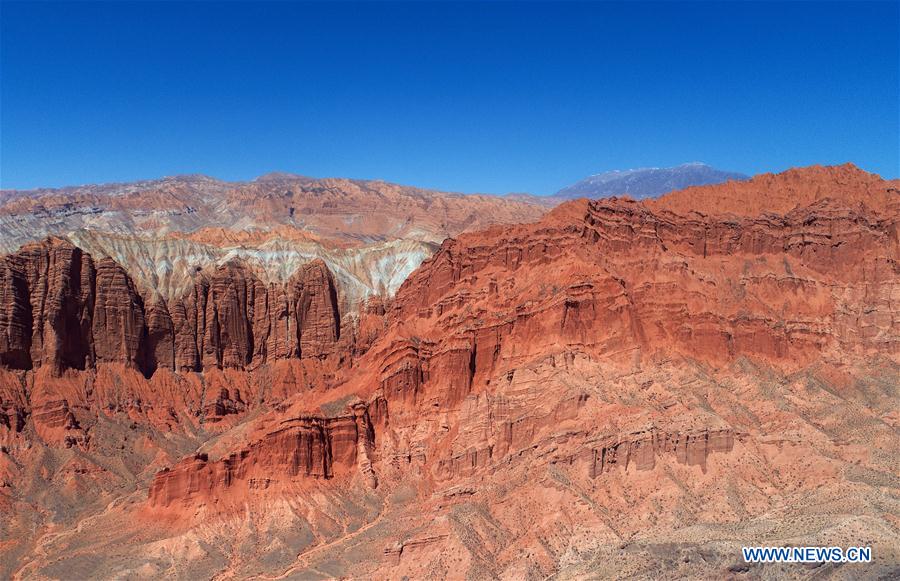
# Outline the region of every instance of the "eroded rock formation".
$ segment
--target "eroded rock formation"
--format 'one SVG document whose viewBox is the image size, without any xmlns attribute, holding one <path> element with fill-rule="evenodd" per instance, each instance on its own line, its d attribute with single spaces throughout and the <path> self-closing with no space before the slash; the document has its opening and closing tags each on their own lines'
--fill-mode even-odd
<svg viewBox="0 0 900 581">
<path fill-rule="evenodd" d="M 328 479 L 358 470 L 372 487 L 377 485 L 370 463 L 369 454 L 375 440 L 366 404 L 356 404 L 348 414 L 333 417 L 303 416 L 282 421 L 277 430 L 269 433 L 246 448 L 231 453 L 226 457 L 212 462 L 207 453 L 199 453 L 180 462 L 171 469 L 165 469 L 156 475 L 149 490 L 148 504 L 150 508 L 167 508 L 175 504 L 187 505 L 200 503 L 205 500 L 220 502 L 229 497 L 240 502 L 247 490 L 282 490 L 292 483 L 302 483 L 306 479 Z"/>
<path fill-rule="evenodd" d="M 709 455 L 713 453 L 724 453 L 731 452 L 734 446 L 735 434 L 732 429 L 707 430 L 697 433 L 673 434 L 654 431 L 644 434 L 635 434 L 623 439 L 612 442 L 594 451 L 591 472 L 592 478 L 616 468 L 642 470 L 653 470 L 658 456 L 666 454 L 674 456 L 677 462 L 693 466 L 700 466 L 705 473 Z"/>
<path fill-rule="evenodd" d="M 512 578 L 591 575 L 600 561 L 624 576 L 655 576 L 646 555 L 678 545 L 678 562 L 700 563 L 708 577 L 725 576 L 741 545 L 796 539 L 808 545 L 847 544 L 865 530 L 888 565 L 864 570 L 875 575 L 898 563 L 896 535 L 897 381 L 900 360 L 898 186 L 850 167 L 799 170 L 737 184 L 687 190 L 649 203 L 618 199 L 565 203 L 534 224 L 491 228 L 450 238 L 402 284 L 394 298 L 375 297 L 342 318 L 339 278 L 324 262 L 309 261 L 290 278 L 276 283 L 238 259 L 192 273 L 188 290 L 175 299 L 145 290 L 112 261 L 94 258 L 58 238 L 28 246 L 0 261 L 0 507 L 12 514 L 9 538 L 30 539 L 32 506 L 53 503 L 77 515 L 39 538 L 4 545 L 17 563 L 39 543 L 43 555 L 65 555 L 21 565 L 22 571 L 51 577 L 91 551 L 83 576 L 131 575 L 120 555 L 141 566 L 139 575 L 291 575 Z M 96 525 L 88 544 L 78 523 L 88 516 Z M 126 489 L 139 502 L 108 502 Z M 772 524 L 771 514 L 784 514 L 789 531 Z"/>
<path fill-rule="evenodd" d="M 95 303 L 96 275 L 93 260 L 79 249 L 60 239 L 52 238 L 41 244 L 26 245 L 20 252 L 3 258 L 0 273 L 0 286 L 3 301 L 0 316 L 0 361 L 10 368 L 27 369 L 44 365 L 59 371 L 67 368 L 84 369 L 93 363 L 94 355 L 91 343 L 92 326 L 91 321 Z"/>
<path fill-rule="evenodd" d="M 211 272 L 198 274 L 191 294 L 168 304 L 158 297 L 142 297 L 123 268 L 107 257 L 95 263 L 92 257 L 62 239 L 52 238 L 3 258 L 0 273 L 3 307 L 0 311 L 0 359 L 8 368 L 25 370 L 47 366 L 58 376 L 68 369 L 84 370 L 100 363 L 119 363 L 142 370 L 148 376 L 160 368 L 184 371 L 199 371 L 211 368 L 252 368 L 276 359 L 321 358 L 331 353 L 340 336 L 340 315 L 334 278 L 322 261 L 316 260 L 302 267 L 286 285 L 264 284 L 248 270 L 237 264 L 228 264 Z"/>
</svg>

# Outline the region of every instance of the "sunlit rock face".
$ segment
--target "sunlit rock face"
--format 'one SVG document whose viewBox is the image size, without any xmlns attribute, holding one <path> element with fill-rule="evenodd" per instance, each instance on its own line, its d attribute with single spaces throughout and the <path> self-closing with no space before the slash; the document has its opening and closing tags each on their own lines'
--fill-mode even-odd
<svg viewBox="0 0 900 581">
<path fill-rule="evenodd" d="M 316 242 L 331 254 L 286 263 L 257 250 L 273 241 L 272 233 L 197 230 L 142 244 L 179 247 L 181 277 L 151 279 L 157 258 L 131 268 L 119 261 L 144 261 L 129 236 L 86 234 L 79 244 L 56 238 L 28 245 L 0 259 L 0 507 L 5 517 L 0 577 L 145 577 L 562 578 L 728 576 L 742 573 L 741 545 L 871 546 L 880 559 L 852 570 L 858 577 L 891 577 L 898 566 L 898 382 L 900 363 L 898 183 L 845 166 L 806 168 L 735 183 L 685 190 L 648 203 L 619 199 L 569 201 L 535 221 L 483 228 L 446 239 L 391 292 L 375 292 L 349 316 L 340 265 L 372 289 L 396 267 L 390 258 L 375 269 L 332 257 L 374 244 L 333 246 L 278 230 L 269 251 Z M 200 248 L 212 249 L 210 262 L 189 263 Z"/>
</svg>

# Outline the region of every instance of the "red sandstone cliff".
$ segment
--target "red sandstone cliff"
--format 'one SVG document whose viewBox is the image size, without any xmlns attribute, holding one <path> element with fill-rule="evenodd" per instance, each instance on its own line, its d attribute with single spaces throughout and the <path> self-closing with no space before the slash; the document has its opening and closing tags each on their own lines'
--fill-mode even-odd
<svg viewBox="0 0 900 581">
<path fill-rule="evenodd" d="M 310 263 L 285 284 L 264 283 L 239 261 L 196 274 L 189 293 L 175 301 L 142 294 L 121 268 L 54 239 L 5 257 L 0 264 L 0 434 L 12 461 L 4 469 L 10 507 L 37 497 L 15 474 L 53 465 L 58 449 L 82 461 L 45 477 L 60 503 L 81 486 L 103 500 L 102 483 L 127 471 L 90 458 L 118 457 L 110 449 L 134 451 L 132 487 L 146 503 L 109 505 L 105 499 L 92 514 L 103 524 L 125 523 L 137 547 L 181 572 L 196 575 L 274 573 L 425 577 L 460 572 L 476 577 L 550 576 L 573 555 L 599 551 L 605 562 L 622 562 L 621 574 L 641 574 L 628 546 L 653 547 L 677 534 L 686 547 L 712 537 L 726 543 L 760 539 L 770 514 L 790 512 L 802 543 L 826 545 L 855 527 L 870 531 L 880 551 L 891 551 L 892 463 L 897 456 L 896 382 L 900 341 L 897 185 L 850 167 L 795 170 L 738 184 L 689 189 L 649 203 L 624 200 L 577 201 L 560 206 L 537 223 L 488 229 L 450 239 L 405 281 L 392 301 L 372 300 L 355 321 L 341 323 L 334 277 L 321 262 Z M 709 556 L 710 577 L 727 574 L 727 553 Z M 283 552 L 276 545 L 299 531 L 310 538 Z M 121 539 L 99 533 L 89 546 L 120 547 Z M 227 546 L 224 566 L 211 557 L 215 543 Z M 785 538 L 781 528 L 765 538 Z"/>
<path fill-rule="evenodd" d="M 403 284 L 386 316 L 390 326 L 349 372 L 339 390 L 384 401 L 393 426 L 415 425 L 423 415 L 439 410 L 457 410 L 472 397 L 497 397 L 514 382 L 520 366 L 543 357 L 558 357 L 568 366 L 580 355 L 625 366 L 636 360 L 667 361 L 676 356 L 720 368 L 745 357 L 788 373 L 818 362 L 836 366 L 877 357 L 894 360 L 900 348 L 900 319 L 891 299 L 899 290 L 897 216 L 888 209 L 888 183 L 879 190 L 865 174 L 866 188 L 884 193 L 859 206 L 854 193 L 845 201 L 840 189 L 784 214 L 738 218 L 705 204 L 705 212 L 685 217 L 651 205 L 624 200 L 578 201 L 559 207 L 539 223 L 470 234 L 449 241 Z M 595 455 L 590 473 L 599 474 L 613 464 L 652 466 L 655 454 L 670 451 L 679 462 L 705 467 L 709 452 L 731 450 L 733 429 L 700 424 L 698 433 L 654 435 L 583 450 L 578 457 Z M 433 478 L 444 480 L 475 473 L 536 438 L 535 434 L 549 427 L 545 419 L 503 420 L 497 410 L 488 410 L 500 433 L 485 440 L 463 440 L 470 449 L 448 455 L 440 438 L 423 444 L 437 458 Z M 807 181 L 798 181 L 794 172 L 785 176 L 800 200 L 832 181 L 832 174 L 813 169 Z M 579 416 L 564 407 L 552 413 L 568 419 Z M 261 433 L 255 447 L 265 447 L 272 436 Z M 717 200 L 720 192 L 710 187 L 706 197 Z M 205 466 L 192 463 L 183 469 L 205 470 Z"/>
<path fill-rule="evenodd" d="M 366 405 L 355 405 L 348 414 L 334 417 L 308 416 L 295 417 L 281 422 L 276 429 L 255 442 L 218 460 L 211 461 L 206 453 L 201 453 L 183 460 L 171 469 L 166 468 L 156 476 L 149 490 L 148 503 L 151 508 L 168 508 L 174 503 L 185 505 L 213 498 L 222 503 L 230 497 L 240 502 L 250 488 L 265 490 L 272 487 L 274 492 L 283 491 L 287 484 L 301 482 L 305 479 L 326 479 L 344 475 L 358 467 L 373 488 L 378 485 L 368 463 L 374 435 Z"/>
<path fill-rule="evenodd" d="M 341 335 L 336 286 L 331 274 L 322 261 L 314 261 L 301 268 L 286 284 L 264 284 L 240 264 L 229 264 L 213 271 L 198 273 L 190 295 L 168 303 L 151 295 L 144 299 L 122 267 L 107 258 L 97 261 L 62 239 L 52 238 L 0 259 L 0 363 L 0 424 L 15 433 L 23 432 L 30 417 L 38 434 L 47 442 L 87 446 L 87 431 L 72 413 L 134 414 L 141 422 L 174 429 L 188 417 L 210 422 L 248 410 L 247 402 L 259 403 L 269 398 L 282 398 L 323 378 L 341 356 L 337 347 Z M 238 386 L 227 377 L 209 373 L 214 370 L 250 370 L 272 363 L 270 371 Z M 274 388 L 267 377 L 272 374 L 283 379 Z"/>
<path fill-rule="evenodd" d="M 60 239 L 50 239 L 43 244 L 28 245 L 19 252 L 3 258 L 0 279 L 2 306 L 0 313 L 0 360 L 8 367 L 24 369 L 45 365 L 59 371 L 67 368 L 84 369 L 93 363 L 94 355 L 90 339 L 92 332 L 91 318 L 95 307 L 96 275 L 93 261 L 79 249 Z"/>
<path fill-rule="evenodd" d="M 331 353 L 340 336 L 340 320 L 335 282 L 323 262 L 314 260 L 294 275 L 287 285 L 263 284 L 248 270 L 237 264 L 227 264 L 211 273 L 199 275 L 190 294 L 169 304 L 158 298 L 143 299 L 123 268 L 107 257 L 97 262 L 64 240 L 53 238 L 33 244 L 0 260 L 0 361 L 10 369 L 51 368 L 57 376 L 67 369 L 87 369 L 98 363 L 120 363 L 142 370 L 148 377 L 158 368 L 189 371 L 213 368 L 251 368 L 268 361 L 300 357 L 319 358 Z"/>
</svg>

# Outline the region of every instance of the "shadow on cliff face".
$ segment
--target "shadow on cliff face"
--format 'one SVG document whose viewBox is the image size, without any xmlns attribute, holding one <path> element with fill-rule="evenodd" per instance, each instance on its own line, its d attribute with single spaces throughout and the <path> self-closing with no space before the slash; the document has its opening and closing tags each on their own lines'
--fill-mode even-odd
<svg viewBox="0 0 900 581">
<path fill-rule="evenodd" d="M 900 561 L 895 526 L 897 441 L 896 214 L 866 177 L 843 199 L 820 199 L 821 176 L 800 192 L 794 175 L 772 192 L 777 214 L 752 214 L 726 199 L 727 213 L 717 213 L 713 203 L 725 192 L 754 192 L 768 177 L 708 192 L 703 212 L 682 212 L 683 196 L 646 205 L 624 200 L 583 201 L 561 207 L 540 223 L 469 234 L 445 242 L 435 256 L 409 277 L 393 301 L 359 314 L 358 324 L 341 332 L 335 281 L 324 264 L 311 263 L 286 284 L 265 284 L 239 262 L 197 273 L 189 293 L 175 301 L 142 295 L 122 269 L 53 239 L 4 258 L 0 278 L 0 435 L 3 439 L 0 497 L 11 512 L 7 551 L 25 576 L 72 570 L 86 576 L 260 574 L 311 576 L 434 577 L 665 576 L 667 572 L 726 577 L 742 542 L 851 543 L 866 538 L 884 558 L 862 574 L 885 574 Z"/>
</svg>

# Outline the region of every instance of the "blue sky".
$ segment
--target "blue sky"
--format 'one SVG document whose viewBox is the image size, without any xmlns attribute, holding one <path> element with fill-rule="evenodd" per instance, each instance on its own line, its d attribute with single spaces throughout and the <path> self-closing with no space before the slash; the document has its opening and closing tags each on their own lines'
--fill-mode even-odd
<svg viewBox="0 0 900 581">
<path fill-rule="evenodd" d="M 525 3 L 317 3 L 3 3 L 0 7 L 0 185 L 8 189 L 143 179 L 185 173 L 203 173 L 226 179 L 248 179 L 276 169 L 308 175 L 379 179 L 452 191 L 550 193 L 587 175 L 607 170 L 698 161 L 750 174 L 808 164 L 852 162 L 886 177 L 897 177 L 900 152 L 900 5 L 896 3 Z"/>
</svg>

